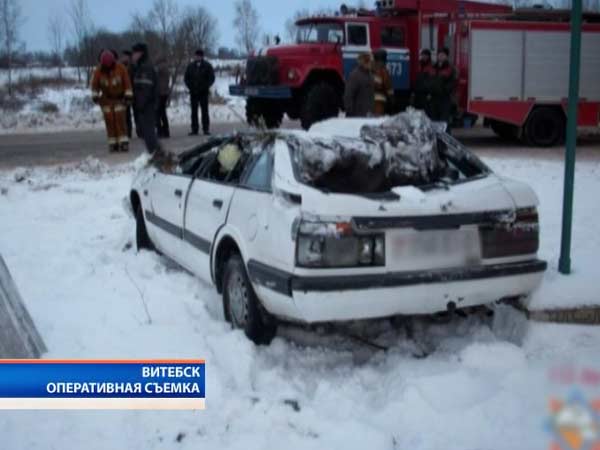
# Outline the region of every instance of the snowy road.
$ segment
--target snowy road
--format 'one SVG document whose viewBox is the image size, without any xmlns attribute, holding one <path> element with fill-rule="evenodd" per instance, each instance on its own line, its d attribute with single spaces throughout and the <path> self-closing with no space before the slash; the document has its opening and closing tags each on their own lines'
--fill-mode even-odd
<svg viewBox="0 0 600 450">
<path fill-rule="evenodd" d="M 41 133 L 6 135 L 0 135 L 0 168 L 13 168 L 21 166 L 51 165 L 79 161 L 89 156 L 100 159 L 108 163 L 120 163 L 134 159 L 144 150 L 143 142 L 137 138 L 132 141 L 132 150 L 130 155 L 108 154 L 105 132 L 101 130 L 89 130 L 87 131 L 69 131 L 49 133 Z M 199 142 L 203 137 L 188 137 L 189 127 L 183 126 L 175 126 L 172 130 L 172 138 L 164 141 L 166 147 L 170 149 L 187 148 Z M 228 133 L 241 129 L 247 129 L 246 125 L 240 122 L 235 123 L 216 123 L 211 126 L 214 134 Z"/>
<path fill-rule="evenodd" d="M 7 135 L 0 135 L 0 169 L 9 169 L 21 166 L 52 165 L 79 161 L 89 156 L 96 158 L 110 164 L 121 163 L 133 160 L 143 151 L 143 142 L 134 138 L 131 155 L 112 155 L 107 152 L 104 132 L 100 130 L 89 130 L 87 131 L 71 131 Z M 550 160 L 563 160 L 565 150 L 561 147 L 546 149 L 529 148 L 517 143 L 507 143 L 497 138 L 490 130 L 478 127 L 470 130 L 456 130 L 456 135 L 467 145 L 483 157 L 507 155 L 522 158 L 540 158 Z M 188 128 L 184 126 L 175 126 L 172 130 L 172 139 L 164 141 L 167 148 L 175 150 L 189 147 L 199 142 L 202 137 L 187 137 Z M 600 161 L 600 137 L 581 138 L 578 153 L 578 161 Z M 224 134 L 248 128 L 246 124 L 239 122 L 228 122 L 224 123 L 213 123 L 212 128 L 213 134 Z M 300 125 L 296 122 L 287 122 L 283 125 L 288 128 L 296 128 Z"/>
<path fill-rule="evenodd" d="M 386 353 L 340 337 L 321 338 L 313 333 L 283 332 L 270 347 L 257 348 L 223 321 L 221 302 L 215 291 L 154 253 L 138 253 L 131 247 L 134 223 L 120 203 L 127 194 L 133 173 L 132 165 L 109 165 L 90 160 L 76 166 L 0 172 L 0 249 L 50 350 L 49 358 L 161 358 L 195 357 L 207 359 L 207 412 L 0 412 L 0 446 L 1 450 L 50 449 L 72 450 L 237 449 L 382 449 L 547 449 L 552 436 L 544 430 L 549 401 L 577 392 L 589 399 L 600 398 L 600 384 L 563 383 L 556 379 L 556 371 L 581 375 L 600 368 L 600 327 L 531 324 L 522 347 L 498 340 L 483 319 L 462 320 L 452 325 L 424 325 L 417 331 L 417 343 L 433 352 L 425 359 L 413 358 L 416 347 L 403 334 L 382 324 L 376 340 L 392 346 Z M 486 162 L 501 173 L 529 181 L 541 197 L 542 257 L 550 262 L 542 301 L 570 302 L 582 294 L 597 298 L 597 258 L 600 242 L 596 226 L 600 212 L 597 191 L 600 180 L 600 163 L 595 159 L 578 164 L 574 243 L 574 276 L 571 284 L 559 283 L 556 268 L 562 166 L 559 161 L 538 160 L 511 154 L 486 158 Z"/>
</svg>

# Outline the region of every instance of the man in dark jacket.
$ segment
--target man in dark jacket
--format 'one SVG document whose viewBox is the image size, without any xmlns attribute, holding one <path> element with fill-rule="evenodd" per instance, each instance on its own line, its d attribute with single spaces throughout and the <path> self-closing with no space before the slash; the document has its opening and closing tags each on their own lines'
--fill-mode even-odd
<svg viewBox="0 0 600 450">
<path fill-rule="evenodd" d="M 434 93 L 433 97 L 434 109 L 434 115 L 433 119 L 439 121 L 446 122 L 449 130 L 451 125 L 453 109 L 453 104 L 454 92 L 456 84 L 457 75 L 456 70 L 449 62 L 449 50 L 443 47 L 438 53 L 435 69 Z"/>
<path fill-rule="evenodd" d="M 358 65 L 351 73 L 346 83 L 344 98 L 344 104 L 347 117 L 366 117 L 374 114 L 375 90 L 373 76 L 371 69 L 371 59 L 370 54 L 364 53 L 358 56 Z"/>
<path fill-rule="evenodd" d="M 170 130 L 167 112 L 167 108 L 169 100 L 170 90 L 170 73 L 167 59 L 165 57 L 161 57 L 157 62 L 157 71 L 159 87 L 159 104 L 157 118 L 157 130 L 159 138 L 170 138 Z"/>
<path fill-rule="evenodd" d="M 119 62 L 125 66 L 129 74 L 130 80 L 133 80 L 133 66 L 131 61 L 132 53 L 130 50 L 123 50 L 119 59 Z M 132 114 L 132 107 L 130 103 L 126 107 L 126 120 L 127 124 L 128 136 L 131 140 L 133 127 Z M 139 134 L 138 132 L 138 137 L 142 137 Z"/>
<path fill-rule="evenodd" d="M 434 113 L 432 108 L 433 94 L 432 90 L 436 71 L 432 63 L 431 56 L 431 51 L 428 49 L 423 49 L 420 54 L 419 67 L 415 82 L 415 86 L 412 98 L 411 99 L 411 103 L 416 109 L 424 110 L 427 115 L 432 118 Z"/>
<path fill-rule="evenodd" d="M 215 81 L 215 75 L 212 65 L 204 59 L 204 50 L 196 50 L 194 59 L 188 66 L 185 73 L 184 81 L 190 93 L 191 107 L 191 125 L 192 129 L 190 135 L 197 135 L 199 131 L 198 110 L 198 106 L 200 106 L 202 115 L 202 127 L 205 135 L 209 134 L 210 121 L 209 114 L 209 91 Z"/>
<path fill-rule="evenodd" d="M 157 73 L 149 58 L 147 45 L 143 43 L 139 43 L 132 47 L 133 52 L 132 57 L 134 68 L 133 84 L 134 92 L 134 110 L 137 117 L 139 127 L 148 152 L 152 154 L 161 148 L 156 135 L 156 118 L 159 100 L 159 86 Z"/>
</svg>

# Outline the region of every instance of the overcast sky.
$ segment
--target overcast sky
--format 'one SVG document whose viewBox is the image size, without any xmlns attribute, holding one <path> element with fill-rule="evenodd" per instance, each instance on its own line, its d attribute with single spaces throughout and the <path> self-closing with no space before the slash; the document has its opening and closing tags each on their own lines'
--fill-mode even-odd
<svg viewBox="0 0 600 450">
<path fill-rule="evenodd" d="M 26 20 L 22 28 L 20 37 L 26 44 L 28 50 L 48 50 L 47 25 L 49 15 L 55 11 L 65 11 L 70 0 L 19 0 Z M 263 32 L 276 33 L 283 33 L 283 25 L 286 19 L 292 15 L 294 11 L 304 8 L 315 9 L 319 7 L 338 7 L 343 0 L 252 0 L 259 13 Z M 96 26 L 107 28 L 113 31 L 120 31 L 127 27 L 130 21 L 132 13 L 139 11 L 148 11 L 153 0 L 88 0 L 89 5 L 94 22 Z M 233 0 L 176 0 L 181 6 L 190 5 L 204 5 L 218 20 L 220 44 L 231 47 L 235 44 L 232 28 L 233 14 Z"/>
</svg>

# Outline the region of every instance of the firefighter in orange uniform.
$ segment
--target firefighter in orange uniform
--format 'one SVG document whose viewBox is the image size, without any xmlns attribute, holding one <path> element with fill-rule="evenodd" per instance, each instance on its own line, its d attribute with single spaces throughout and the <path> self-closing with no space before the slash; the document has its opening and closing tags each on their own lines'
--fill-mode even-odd
<svg viewBox="0 0 600 450">
<path fill-rule="evenodd" d="M 387 52 L 381 48 L 374 53 L 373 76 L 375 93 L 374 116 L 382 116 L 389 112 L 392 106 L 391 103 L 393 102 L 394 92 L 391 77 L 387 69 Z"/>
<path fill-rule="evenodd" d="M 127 68 L 116 60 L 116 56 L 112 51 L 104 50 L 101 55 L 100 62 L 93 75 L 91 86 L 93 102 L 101 106 L 104 117 L 107 133 L 110 152 L 129 151 L 129 141 L 126 114 L 127 105 L 133 101 L 133 93 L 130 79 Z"/>
</svg>

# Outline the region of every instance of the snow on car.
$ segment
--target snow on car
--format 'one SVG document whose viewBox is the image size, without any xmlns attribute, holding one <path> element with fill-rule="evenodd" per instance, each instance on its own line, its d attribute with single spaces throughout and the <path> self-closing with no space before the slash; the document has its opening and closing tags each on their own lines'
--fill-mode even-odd
<svg viewBox="0 0 600 450">
<path fill-rule="evenodd" d="M 337 119 L 314 127 L 309 133 L 293 131 L 253 132 L 214 139 L 181 155 L 175 165 L 149 165 L 136 176 L 130 197 L 136 215 L 138 248 L 155 248 L 209 283 L 213 283 L 222 295 L 225 318 L 259 344 L 272 340 L 279 320 L 307 323 L 345 321 L 403 315 L 429 314 L 527 297 L 540 283 L 547 264 L 537 258 L 539 231 L 536 194 L 527 185 L 495 174 L 471 152 L 432 123 L 420 112 L 412 110 L 386 120 Z"/>
</svg>

